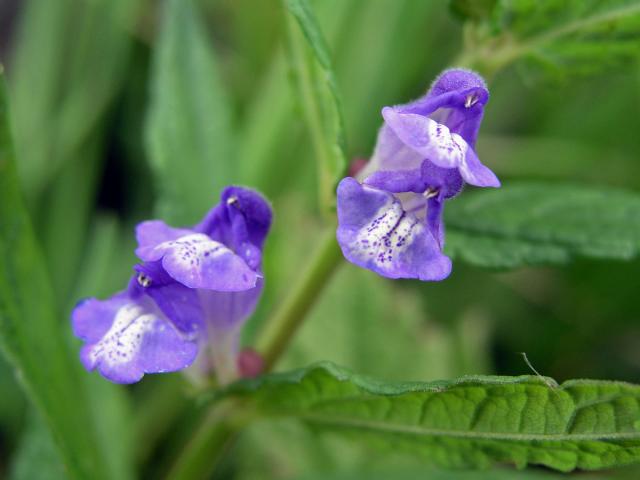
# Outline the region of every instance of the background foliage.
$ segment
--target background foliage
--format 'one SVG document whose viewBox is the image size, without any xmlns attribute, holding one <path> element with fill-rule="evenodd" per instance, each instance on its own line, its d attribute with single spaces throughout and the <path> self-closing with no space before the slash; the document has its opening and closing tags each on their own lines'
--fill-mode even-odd
<svg viewBox="0 0 640 480">
<path fill-rule="evenodd" d="M 75 359 L 79 344 L 70 335 L 68 314 L 79 297 L 108 295 L 123 287 L 133 262 L 133 225 L 155 215 L 180 224 L 199 218 L 217 198 L 220 186 L 236 182 L 260 189 L 272 200 L 277 219 L 265 253 L 267 286 L 260 308 L 248 325 L 245 341 L 250 343 L 272 309 L 282 301 L 317 243 L 332 207 L 329 193 L 344 161 L 369 156 L 381 121 L 380 108 L 420 96 L 437 73 L 455 63 L 477 68 L 491 80 L 491 96 L 478 144 L 479 157 L 494 169 L 506 187 L 493 193 L 469 190 L 447 207 L 447 247 L 456 260 L 452 277 L 438 285 L 388 281 L 343 262 L 277 368 L 297 368 L 322 359 L 386 380 L 429 381 L 471 374 L 521 375 L 531 373 L 518 352 L 525 352 L 539 372 L 559 380 L 588 377 L 640 382 L 640 310 L 637 305 L 640 235 L 640 163 L 640 69 L 640 3 L 626 0 L 589 1 L 463 0 L 448 2 L 408 0 L 323 0 L 285 3 L 295 15 L 288 16 L 280 2 L 245 0 L 66 0 L 51 2 L 1 0 L 0 5 L 0 59 L 5 66 L 17 172 L 11 171 L 8 125 L 0 121 L 0 330 L 6 359 L 0 359 L 0 473 L 12 479 L 162 477 L 201 418 L 202 406 L 190 399 L 190 388 L 179 375 L 150 376 L 134 387 L 117 387 L 83 371 Z M 242 433 L 215 475 L 220 478 L 387 478 L 424 474 L 421 461 L 397 452 L 374 456 L 368 448 L 332 433 L 317 435 L 292 419 L 253 423 Z M 469 478 L 554 478 L 555 473 L 502 471 L 470 474 Z M 461 474 L 429 471 L 430 478 L 466 478 Z M 609 475 L 634 478 L 634 471 L 617 470 Z"/>
</svg>

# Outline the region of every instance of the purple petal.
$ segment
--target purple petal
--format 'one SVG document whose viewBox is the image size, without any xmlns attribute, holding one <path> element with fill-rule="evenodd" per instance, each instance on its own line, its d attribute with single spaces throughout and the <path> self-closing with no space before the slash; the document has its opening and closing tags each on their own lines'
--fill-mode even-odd
<svg viewBox="0 0 640 480">
<path fill-rule="evenodd" d="M 151 297 L 159 308 L 164 314 L 186 338 L 193 339 L 197 338 L 199 334 L 206 331 L 206 327 L 204 323 L 204 315 L 199 295 L 200 291 L 195 289 L 189 288 L 177 282 L 173 281 L 172 283 L 158 286 L 152 285 L 145 289 L 145 293 Z M 208 289 L 201 292 L 208 293 Z"/>
<path fill-rule="evenodd" d="M 153 247 L 167 241 L 175 240 L 179 238 L 193 233 L 191 230 L 179 228 L 174 228 L 169 226 L 164 222 L 160 220 L 151 220 L 142 222 L 136 226 L 136 237 L 138 244 L 138 249 L 149 247 Z"/>
<path fill-rule="evenodd" d="M 79 304 L 73 312 L 73 325 L 75 334 L 88 342 L 81 350 L 81 361 L 87 370 L 97 369 L 106 378 L 117 383 L 133 383 L 139 381 L 145 373 L 173 372 L 187 367 L 195 360 L 198 350 L 195 342 L 184 338 L 168 319 L 155 307 L 150 299 L 143 297 L 137 300 L 128 299 L 122 293 L 109 300 L 103 301 L 91 299 Z"/>
<path fill-rule="evenodd" d="M 462 177 L 468 183 L 480 187 L 500 187 L 501 183 L 497 177 L 489 168 L 482 164 L 473 149 L 468 149 L 465 157 L 465 161 L 461 164 L 459 170 Z"/>
<path fill-rule="evenodd" d="M 374 188 L 388 191 L 393 193 L 408 192 L 422 193 L 428 188 L 428 184 L 424 181 L 421 168 L 411 170 L 378 171 L 367 177 L 363 183 Z"/>
<path fill-rule="evenodd" d="M 462 137 L 450 131 L 446 126 L 424 116 L 411 113 L 402 113 L 391 107 L 385 107 L 382 112 L 385 121 L 403 143 L 412 149 L 424 159 L 430 160 L 434 164 L 442 168 L 457 168 L 463 163 L 467 151 L 469 147 Z"/>
<path fill-rule="evenodd" d="M 263 289 L 263 280 L 259 278 L 255 288 L 239 292 L 202 291 L 199 296 L 203 310 L 210 328 L 216 331 L 233 329 L 243 324 L 244 322 L 254 311 Z"/>
<path fill-rule="evenodd" d="M 247 243 L 261 250 L 272 221 L 271 207 L 262 195 L 250 189 L 232 186 L 224 189 L 221 196 L 221 202 L 208 213 L 200 224 L 195 227 L 196 231 L 207 234 L 213 239 L 225 244 L 241 255 Z"/>
<path fill-rule="evenodd" d="M 453 132 L 461 135 L 470 146 L 474 148 L 484 111 L 484 105 L 488 102 L 489 94 L 484 79 L 474 72 L 462 69 L 451 69 L 443 72 L 435 81 L 426 95 L 420 99 L 411 103 L 395 107 L 399 111 L 403 113 L 414 113 L 427 116 L 445 125 Z"/>
<path fill-rule="evenodd" d="M 372 173 L 378 170 L 392 171 L 399 170 L 413 170 L 418 169 L 425 158 L 413 149 L 408 147 L 388 125 L 384 124 L 379 131 L 376 146 L 372 158 L 365 167 L 358 175 L 359 180 L 365 178 Z"/>
<path fill-rule="evenodd" d="M 388 125 L 405 144 L 437 167 L 448 169 L 456 168 L 467 183 L 482 187 L 492 186 L 496 187 L 501 185 L 493 172 L 482 164 L 473 150 L 460 135 L 451 132 L 448 127 L 424 116 L 413 114 L 400 113 L 386 106 L 383 110 L 383 115 Z"/>
<path fill-rule="evenodd" d="M 254 287 L 259 276 L 243 259 L 221 243 L 210 239 L 207 235 L 200 233 L 193 233 L 174 240 L 164 242 L 152 247 L 142 247 L 137 250 L 137 254 L 144 262 L 151 262 L 162 260 L 162 265 L 167 273 L 177 281 L 190 288 L 208 289 L 224 291 L 240 291 Z"/>
<path fill-rule="evenodd" d="M 361 185 L 354 179 L 349 177 L 342 180 L 338 187 L 338 218 L 339 224 L 337 232 L 338 241 L 347 260 L 358 265 L 390 278 L 417 278 L 421 280 L 441 280 L 447 277 L 451 270 L 451 260 L 442 253 L 438 243 L 429 230 L 414 214 L 403 211 L 401 202 L 391 193 Z"/>
</svg>

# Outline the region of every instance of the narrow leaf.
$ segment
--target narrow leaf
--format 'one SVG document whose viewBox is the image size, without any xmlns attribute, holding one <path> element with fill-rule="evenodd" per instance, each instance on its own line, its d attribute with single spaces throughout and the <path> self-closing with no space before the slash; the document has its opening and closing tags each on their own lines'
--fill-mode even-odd
<svg viewBox="0 0 640 480">
<path fill-rule="evenodd" d="M 341 106 L 328 48 L 315 17 L 306 0 L 286 0 L 285 5 L 302 32 L 302 37 L 290 18 L 288 18 L 288 50 L 300 97 L 300 102 L 302 106 L 318 164 L 320 205 L 325 212 L 333 207 L 336 182 L 344 175 L 346 162 L 345 157 L 345 138 Z"/>
<path fill-rule="evenodd" d="M 158 208 L 160 216 L 171 222 L 190 223 L 198 219 L 215 200 L 223 186 L 233 181 L 235 168 L 232 147 L 233 143 L 230 121 L 230 107 L 220 78 L 214 54 L 191 0 L 169 0 L 164 3 L 163 18 L 155 50 L 151 83 L 151 105 L 146 124 L 147 147 L 158 185 L 159 201 Z"/>
<path fill-rule="evenodd" d="M 510 462 L 520 467 L 538 463 L 562 471 L 577 469 L 600 469 L 640 462 L 640 386 L 617 382 L 574 380 L 557 386 L 552 379 L 532 376 L 509 377 L 487 376 L 469 376 L 450 381 L 398 383 L 386 383 L 357 375 L 329 363 L 320 363 L 301 370 L 242 381 L 231 386 L 224 395 L 239 398 L 248 402 L 259 416 L 296 418 L 318 429 L 336 432 L 398 452 L 414 454 L 430 462 L 446 467 L 486 467 L 494 463 Z"/>
<path fill-rule="evenodd" d="M 4 83 L 0 74 L 0 347 L 14 367 L 19 379 L 51 430 L 71 478 L 108 478 L 106 465 L 100 449 L 95 447 L 98 443 L 89 410 L 87 396 L 80 379 L 79 362 L 75 359 L 56 313 L 55 300 L 20 192 L 11 142 Z"/>
<path fill-rule="evenodd" d="M 89 2 L 73 0 L 62 0 L 55 2 L 40 2 L 32 0 L 25 2 L 14 60 L 11 65 L 11 96 L 14 107 L 16 149 L 20 156 L 19 174 L 29 200 L 39 195 L 53 176 L 81 150 L 83 144 L 105 116 L 110 104 L 124 80 L 132 43 L 130 34 L 141 2 L 137 0 L 96 0 Z"/>
<path fill-rule="evenodd" d="M 640 253 L 640 194 L 616 189 L 554 184 L 521 183 L 507 186 L 499 190 L 470 192 L 450 202 L 446 211 L 447 239 L 446 250 L 452 255 L 482 267 L 513 268 L 528 264 L 552 264 L 565 263 L 575 257 L 586 257 L 608 259 L 631 259 Z"/>
</svg>

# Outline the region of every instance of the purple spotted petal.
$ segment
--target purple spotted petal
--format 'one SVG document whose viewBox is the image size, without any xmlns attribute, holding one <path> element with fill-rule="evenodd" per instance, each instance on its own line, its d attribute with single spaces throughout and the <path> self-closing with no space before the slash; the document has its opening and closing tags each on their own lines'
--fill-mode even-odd
<svg viewBox="0 0 640 480">
<path fill-rule="evenodd" d="M 412 213 L 405 212 L 399 199 L 389 192 L 361 185 L 354 179 L 349 177 L 342 180 L 338 187 L 338 223 L 337 238 L 345 257 L 351 262 L 390 278 L 416 278 L 422 280 L 441 280 L 447 277 L 451 270 L 451 260 L 442 253 L 438 241 L 427 227 Z"/>
<path fill-rule="evenodd" d="M 466 182 L 480 187 L 499 186 L 499 182 L 491 170 L 481 164 L 474 151 L 460 135 L 451 132 L 448 127 L 427 117 L 412 113 L 402 113 L 391 107 L 385 107 L 382 112 L 386 123 L 406 146 L 412 149 L 424 159 L 429 161 L 438 167 L 446 169 L 456 168 Z"/>
<path fill-rule="evenodd" d="M 81 361 L 87 370 L 97 369 L 106 378 L 117 383 L 133 383 L 139 381 L 145 373 L 171 372 L 187 368 L 194 360 L 199 349 L 194 341 L 186 339 L 146 296 L 132 299 L 125 293 L 121 293 L 108 300 L 89 299 L 79 304 L 74 310 L 72 317 L 74 334 L 87 342 L 81 351 Z"/>
<path fill-rule="evenodd" d="M 162 260 L 162 266 L 171 277 L 189 288 L 208 289 L 223 291 L 240 291 L 254 287 L 259 276 L 243 259 L 221 243 L 210 239 L 207 235 L 200 233 L 193 233 L 174 240 L 167 241 L 151 247 L 139 247 L 136 252 L 139 258 L 146 262 L 152 262 Z"/>
<path fill-rule="evenodd" d="M 194 233 L 190 230 L 181 228 L 174 228 L 169 226 L 164 222 L 160 220 L 150 220 L 139 223 L 136 228 L 136 237 L 138 244 L 138 249 L 154 247 L 164 242 L 175 240 L 179 238 Z"/>
</svg>

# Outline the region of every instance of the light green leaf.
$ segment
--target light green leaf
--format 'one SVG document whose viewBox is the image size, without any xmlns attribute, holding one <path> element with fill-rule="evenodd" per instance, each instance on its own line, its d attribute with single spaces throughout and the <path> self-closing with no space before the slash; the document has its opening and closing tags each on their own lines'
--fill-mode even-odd
<svg viewBox="0 0 640 480">
<path fill-rule="evenodd" d="M 167 221 L 184 224 L 196 221 L 217 199 L 222 188 L 233 181 L 235 169 L 232 134 L 230 122 L 230 107 L 220 78 L 213 50 L 191 0 L 169 0 L 164 2 L 163 17 L 154 55 L 151 85 L 151 104 L 146 127 L 147 147 L 151 163 L 156 175 L 159 193 L 158 214 Z"/>
<path fill-rule="evenodd" d="M 12 464 L 10 480 L 65 480 L 67 477 L 64 470 L 64 466 L 61 462 L 50 432 L 44 424 L 42 418 L 31 409 L 28 414 L 25 428 Z"/>
<path fill-rule="evenodd" d="M 71 478 L 109 478 L 109 472 L 98 441 L 85 390 L 80 378 L 80 365 L 69 345 L 65 328 L 60 323 L 56 314 L 56 303 L 21 195 L 11 141 L 3 78 L 0 74 L 0 347 L 11 363 L 22 385 L 50 428 Z"/>
<path fill-rule="evenodd" d="M 625 260 L 637 256 L 640 251 L 640 195 L 619 189 L 553 184 L 520 183 L 510 185 L 497 190 L 485 190 L 477 192 L 468 192 L 448 203 L 445 213 L 447 232 L 445 250 L 453 256 L 482 267 L 513 268 L 529 264 L 552 264 L 565 263 L 575 257 L 584 257 Z"/>
<path fill-rule="evenodd" d="M 635 0 L 549 0 L 542 2 L 534 0 L 498 0 L 489 20 L 477 24 L 470 30 L 466 48 L 481 70 L 495 71 L 516 60 L 523 59 L 549 73 L 559 76 L 567 74 L 590 74 L 608 68 L 628 65 L 628 61 L 636 61 L 640 52 L 640 2 Z"/>
<path fill-rule="evenodd" d="M 62 0 L 55 2 L 40 2 L 32 0 L 26 1 L 16 45 L 15 57 L 10 69 L 12 103 L 14 107 L 16 149 L 21 159 L 19 166 L 20 177 L 29 199 L 37 197 L 54 175 L 82 149 L 83 144 L 103 119 L 124 78 L 132 44 L 129 32 L 133 30 L 140 2 L 136 0 Z"/>
<path fill-rule="evenodd" d="M 325 213 L 334 205 L 335 187 L 337 182 L 344 174 L 346 162 L 344 129 L 341 106 L 328 48 L 315 17 L 306 0 L 285 0 L 285 4 L 291 16 L 297 23 L 303 35 L 301 36 L 291 18 L 287 18 L 288 30 L 288 49 L 290 61 L 297 85 L 302 106 L 318 164 L 320 205 Z"/>
<path fill-rule="evenodd" d="M 467 376 L 453 381 L 386 383 L 354 374 L 330 363 L 319 363 L 305 369 L 238 382 L 223 393 L 247 402 L 258 416 L 296 418 L 320 430 L 338 432 L 360 441 L 367 440 L 379 447 L 416 455 L 431 463 L 449 467 L 486 467 L 495 463 L 510 462 L 521 468 L 532 463 L 564 471 L 576 469 L 600 469 L 640 462 L 640 387 L 620 382 L 573 380 L 557 386 L 552 379 L 532 376 L 509 377 L 487 376 Z"/>
</svg>

